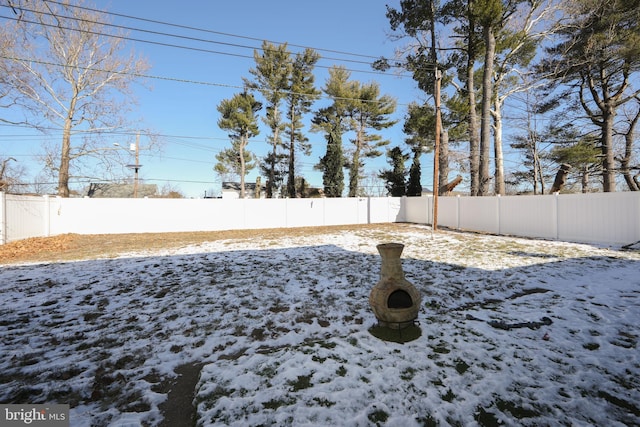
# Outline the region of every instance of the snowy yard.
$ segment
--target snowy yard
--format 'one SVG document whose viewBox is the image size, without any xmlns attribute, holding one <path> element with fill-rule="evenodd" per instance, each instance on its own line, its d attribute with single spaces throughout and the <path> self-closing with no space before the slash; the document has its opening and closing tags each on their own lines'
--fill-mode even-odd
<svg viewBox="0 0 640 427">
<path fill-rule="evenodd" d="M 427 227 L 399 225 L 394 229 L 341 231 L 320 236 L 216 241 L 174 250 L 126 254 L 116 258 L 60 263 L 5 266 L 0 270 L 0 403 L 70 403 L 72 426 L 157 425 L 162 419 L 161 408 L 180 365 L 203 366 L 194 391 L 199 426 L 229 425 L 246 426 L 349 426 L 640 425 L 640 253 L 576 244 L 448 232 L 431 233 Z M 380 260 L 375 245 L 390 241 L 406 244 L 402 257 L 405 275 L 422 292 L 418 339 L 403 344 L 379 340 L 368 331 L 376 322 L 368 303 L 368 294 L 379 278 Z M 536 328 L 545 317 L 553 322 Z"/>
</svg>

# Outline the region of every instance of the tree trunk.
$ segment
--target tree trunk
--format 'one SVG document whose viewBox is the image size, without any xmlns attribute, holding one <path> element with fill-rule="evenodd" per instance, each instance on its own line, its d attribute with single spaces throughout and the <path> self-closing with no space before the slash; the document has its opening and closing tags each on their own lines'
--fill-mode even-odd
<svg viewBox="0 0 640 427">
<path fill-rule="evenodd" d="M 274 143 L 272 153 L 272 157 L 270 160 L 269 168 L 266 185 L 265 194 L 266 198 L 273 198 L 275 182 L 275 176 L 276 148 Z"/>
<path fill-rule="evenodd" d="M 537 141 L 533 139 L 533 152 L 534 174 L 534 194 L 538 194 L 537 191 L 537 185 L 539 181 L 540 187 L 540 194 L 545 194 L 545 190 L 544 175 L 542 170 L 542 166 L 540 160 Z"/>
<path fill-rule="evenodd" d="M 244 154 L 244 149 L 247 144 L 246 137 L 241 135 L 241 139 L 239 147 L 240 165 L 240 198 L 243 199 L 245 198 L 245 167 L 246 169 Z"/>
<path fill-rule="evenodd" d="M 358 143 L 353 154 L 349 174 L 349 192 L 348 197 L 356 197 L 358 188 L 358 178 L 360 167 L 360 147 Z"/>
<path fill-rule="evenodd" d="M 273 198 L 275 183 L 275 170 L 277 159 L 277 143 L 279 135 L 279 130 L 276 126 L 273 131 L 272 154 L 270 161 L 265 193 L 266 198 Z"/>
<path fill-rule="evenodd" d="M 58 195 L 61 197 L 69 197 L 70 193 L 69 189 L 71 149 L 71 137 L 72 115 L 71 112 L 65 121 L 63 132 L 61 152 L 60 163 L 58 178 Z M 75 102 L 71 103 L 75 105 Z"/>
<path fill-rule="evenodd" d="M 477 116 L 475 90 L 474 79 L 474 68 L 475 62 L 470 53 L 467 68 L 467 85 L 469 109 L 469 118 L 468 129 L 470 148 L 470 196 L 479 196 L 479 183 L 480 179 L 479 175 L 480 161 L 479 153 L 480 145 L 477 126 Z"/>
<path fill-rule="evenodd" d="M 571 165 L 567 164 L 562 164 L 556 175 L 553 186 L 550 191 L 551 193 L 555 193 L 560 191 L 563 187 L 566 181 L 566 178 L 570 169 L 571 169 Z"/>
<path fill-rule="evenodd" d="M 630 191 L 640 191 L 640 187 L 637 182 L 637 179 L 631 175 L 631 165 L 630 163 L 632 158 L 635 132 L 635 128 L 640 118 L 640 108 L 634 117 L 631 121 L 625 137 L 625 155 L 620 161 L 620 167 L 626 183 Z"/>
<path fill-rule="evenodd" d="M 295 141 L 290 141 L 289 159 L 288 174 L 287 189 L 287 193 L 289 197 L 293 198 L 297 197 L 296 193 L 295 178 Z"/>
<path fill-rule="evenodd" d="M 502 140 L 502 122 L 500 101 L 496 98 L 493 115 L 495 124 L 494 135 L 494 152 L 495 156 L 494 163 L 495 161 L 494 181 L 494 190 L 496 195 L 505 195 L 504 164 Z"/>
<path fill-rule="evenodd" d="M 581 184 L 582 188 L 581 190 L 584 195 L 588 192 L 589 181 L 590 175 L 589 177 L 589 172 L 587 167 L 584 167 L 586 168 L 582 171 L 582 175 Z"/>
<path fill-rule="evenodd" d="M 439 194 L 442 195 L 449 195 L 450 192 L 458 185 L 462 182 L 462 176 L 458 175 L 455 179 L 439 187 Z"/>
<path fill-rule="evenodd" d="M 601 144 L 602 142 L 602 152 L 603 156 L 602 160 L 603 172 L 603 192 L 615 192 L 616 190 L 615 167 L 613 145 L 613 131 L 615 114 L 613 106 L 606 105 L 603 114 L 603 129 Z"/>
<path fill-rule="evenodd" d="M 77 86 L 74 86 L 68 110 L 66 112 L 66 116 L 64 121 L 60 163 L 58 179 L 58 195 L 62 197 L 69 197 L 70 193 L 69 188 L 71 154 L 71 133 L 73 125 L 73 120 L 76 110 L 76 106 L 78 98 Z"/>
<path fill-rule="evenodd" d="M 288 174 L 287 187 L 287 193 L 288 197 L 293 198 L 297 197 L 296 193 L 295 178 L 295 111 L 292 105 L 290 113 L 291 119 L 291 133 L 290 137 L 289 158 Z"/>
<path fill-rule="evenodd" d="M 261 177 L 257 175 L 255 183 L 254 196 L 255 199 L 260 199 L 261 197 Z"/>
<path fill-rule="evenodd" d="M 481 117 L 480 154 L 479 181 L 479 195 L 484 196 L 489 195 L 489 186 L 490 178 L 489 169 L 490 153 L 491 131 L 491 106 L 493 95 L 493 69 L 495 50 L 495 36 L 491 25 L 485 25 L 483 28 L 483 35 L 485 43 L 485 58 L 483 70 L 482 106 Z"/>
</svg>

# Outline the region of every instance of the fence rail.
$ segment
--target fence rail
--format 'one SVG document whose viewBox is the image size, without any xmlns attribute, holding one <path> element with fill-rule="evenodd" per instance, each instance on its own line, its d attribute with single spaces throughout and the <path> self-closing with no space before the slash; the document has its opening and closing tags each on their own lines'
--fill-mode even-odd
<svg viewBox="0 0 640 427">
<path fill-rule="evenodd" d="M 433 216 L 433 197 L 400 198 L 382 197 L 359 198 L 276 199 L 103 199 L 20 196 L 0 193 L 0 244 L 31 237 L 52 236 L 69 233 L 92 234 L 209 231 L 226 230 L 400 222 L 431 224 Z M 483 197 L 439 197 L 438 225 L 449 228 L 498 234 L 610 245 L 625 245 L 640 241 L 640 192 L 634 192 L 563 195 Z"/>
</svg>

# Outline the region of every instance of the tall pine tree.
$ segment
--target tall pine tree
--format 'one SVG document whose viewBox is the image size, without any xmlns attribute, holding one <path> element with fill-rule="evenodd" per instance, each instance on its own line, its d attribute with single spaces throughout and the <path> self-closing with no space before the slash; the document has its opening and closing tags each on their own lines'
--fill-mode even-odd
<svg viewBox="0 0 640 427">
<path fill-rule="evenodd" d="M 413 161 L 411 166 L 407 191 L 407 195 L 412 196 L 419 196 L 422 194 L 421 173 L 421 165 L 420 158 L 423 153 L 433 151 L 435 135 L 435 112 L 433 107 L 427 104 L 419 105 L 416 103 L 411 103 L 408 108 L 408 113 L 406 117 L 403 129 L 407 137 L 405 141 L 413 154 Z"/>
<path fill-rule="evenodd" d="M 354 95 L 351 102 L 351 108 L 349 114 L 349 129 L 354 132 L 355 136 L 352 140 L 354 147 L 349 164 L 349 197 L 356 197 L 358 193 L 359 180 L 365 158 L 375 158 L 383 154 L 379 149 L 384 146 L 388 145 L 391 141 L 383 139 L 381 135 L 371 132 L 382 130 L 394 125 L 397 121 L 389 119 L 390 115 L 395 112 L 396 102 L 393 98 L 387 95 L 380 95 L 379 87 L 377 83 L 360 84 L 356 82 L 352 87 Z"/>
<path fill-rule="evenodd" d="M 346 126 L 350 105 L 349 100 L 353 95 L 351 91 L 353 83 L 349 81 L 350 73 L 343 67 L 332 67 L 329 71 L 329 75 L 323 91 L 333 102 L 330 106 L 317 111 L 314 117 L 312 131 L 324 131 L 327 142 L 327 149 L 316 168 L 323 172 L 323 181 L 324 189 L 326 197 L 341 197 L 344 189 L 344 166 L 345 162 L 342 144 L 342 136 L 347 130 Z"/>
<path fill-rule="evenodd" d="M 267 178 L 265 188 L 266 198 L 272 198 L 283 178 L 280 165 L 285 156 L 281 151 L 283 144 L 281 135 L 285 127 L 281 107 L 282 102 L 285 98 L 288 90 L 292 64 L 291 55 L 285 43 L 277 46 L 265 40 L 262 45 L 262 54 L 254 50 L 254 59 L 257 67 L 248 70 L 254 77 L 253 81 L 244 78 L 246 86 L 261 93 L 266 102 L 266 114 L 262 121 L 270 128 L 271 132 L 267 139 L 271 145 L 271 150 L 265 158 L 261 168 Z"/>
<path fill-rule="evenodd" d="M 400 197 L 406 195 L 406 179 L 407 173 L 405 163 L 409 158 L 409 155 L 402 153 L 402 151 L 399 147 L 395 147 L 387 151 L 388 161 L 392 168 L 388 170 L 384 170 L 380 172 L 379 177 L 385 181 L 385 186 L 389 194 L 393 197 Z"/>
<path fill-rule="evenodd" d="M 313 70 L 320 57 L 314 50 L 307 48 L 303 52 L 296 54 L 291 70 L 289 90 L 287 97 L 287 115 L 288 121 L 285 132 L 289 139 L 288 146 L 287 197 L 298 197 L 296 186 L 296 152 L 300 150 L 307 155 L 310 151 L 310 146 L 307 138 L 302 131 L 303 127 L 302 120 L 305 114 L 310 113 L 312 104 L 318 97 L 320 92 L 315 88 Z"/>
<path fill-rule="evenodd" d="M 255 100 L 254 96 L 245 91 L 229 99 L 222 100 L 217 108 L 221 116 L 218 122 L 218 126 L 222 129 L 228 131 L 232 142 L 232 147 L 237 153 L 239 163 L 240 185 L 240 198 L 245 198 L 245 176 L 247 172 L 246 165 L 245 149 L 251 138 L 259 134 L 258 120 L 256 114 L 262 108 L 262 104 Z"/>
</svg>

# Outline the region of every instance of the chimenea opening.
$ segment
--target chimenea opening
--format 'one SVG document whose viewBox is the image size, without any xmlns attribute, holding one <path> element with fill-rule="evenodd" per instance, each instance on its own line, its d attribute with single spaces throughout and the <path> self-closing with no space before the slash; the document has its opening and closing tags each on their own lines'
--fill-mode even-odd
<svg viewBox="0 0 640 427">
<path fill-rule="evenodd" d="M 413 302 L 411 296 L 404 290 L 400 289 L 391 293 L 388 298 L 387 303 L 387 308 L 412 308 Z"/>
</svg>

